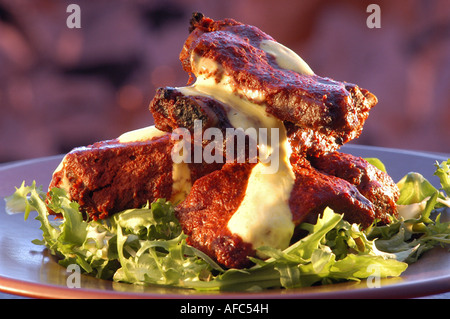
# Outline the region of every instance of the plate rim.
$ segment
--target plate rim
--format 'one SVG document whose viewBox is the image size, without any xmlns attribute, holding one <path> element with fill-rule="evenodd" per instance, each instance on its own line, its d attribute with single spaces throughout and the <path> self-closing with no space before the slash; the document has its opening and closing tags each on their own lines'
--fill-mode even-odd
<svg viewBox="0 0 450 319">
<path fill-rule="evenodd" d="M 258 292 L 219 292 L 211 293 L 186 290 L 187 294 L 179 293 L 160 293 L 123 291 L 89 288 L 69 288 L 65 286 L 46 283 L 38 283 L 11 277 L 0 274 L 0 291 L 9 294 L 35 298 L 80 298 L 84 299 L 97 298 L 124 298 L 176 299 L 220 299 L 227 298 L 240 299 L 244 298 L 251 299 L 308 298 L 318 299 L 323 298 L 328 299 L 333 298 L 406 298 L 419 297 L 448 292 L 450 291 L 450 271 L 449 274 L 418 281 L 408 281 L 398 280 L 394 283 L 389 283 L 378 288 L 361 287 L 348 289 L 353 283 L 342 283 L 330 285 L 332 289 L 328 291 L 314 291 L 316 287 L 311 287 L 288 290 L 277 290 L 274 294 L 266 291 Z M 447 160 L 450 156 L 443 153 L 437 153 L 355 144 L 345 145 L 342 150 L 362 150 L 400 154 L 438 160 Z M 61 159 L 65 154 L 54 155 L 0 164 L 0 171 L 10 170 L 14 168 Z M 334 289 L 340 287 L 345 288 L 341 290 Z"/>
</svg>

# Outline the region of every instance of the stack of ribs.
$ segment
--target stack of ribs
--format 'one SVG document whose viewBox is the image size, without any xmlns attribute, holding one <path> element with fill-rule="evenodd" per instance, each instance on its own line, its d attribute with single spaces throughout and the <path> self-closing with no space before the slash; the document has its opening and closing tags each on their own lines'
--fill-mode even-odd
<svg viewBox="0 0 450 319">
<path fill-rule="evenodd" d="M 278 57 L 261 49 L 263 43 L 277 43 L 274 39 L 255 27 L 243 24 L 231 19 L 216 21 L 195 12 L 190 22 L 190 33 L 179 55 L 183 69 L 190 74 L 190 80 L 202 78 L 218 85 L 226 82 L 228 94 L 251 103 L 258 108 L 263 108 L 267 116 L 279 120 L 284 127 L 290 148 L 289 162 L 294 178 L 288 202 L 292 217 L 292 224 L 296 226 L 303 222 L 313 223 L 325 208 L 329 207 L 352 223 L 357 223 L 366 228 L 375 222 L 389 223 L 391 216 L 397 216 L 396 204 L 399 194 L 396 185 L 389 176 L 361 158 L 338 152 L 339 147 L 359 136 L 371 109 L 378 101 L 374 95 L 356 85 L 319 76 L 309 71 L 301 72 L 281 66 Z M 227 115 L 231 106 L 209 94 L 188 94 L 184 88 L 165 87 L 158 89 L 150 107 L 158 134 L 140 140 L 124 141 L 118 139 L 96 143 L 87 147 L 78 148 L 66 155 L 59 168 L 55 171 L 50 187 L 61 187 L 67 190 L 70 198 L 80 203 L 80 210 L 91 219 L 102 219 L 125 209 L 136 208 L 160 198 L 172 199 L 180 190 L 173 186 L 177 183 L 171 151 L 176 141 L 171 137 L 179 127 L 193 131 L 195 121 L 201 121 L 203 131 L 213 126 L 223 131 L 234 126 Z M 199 249 L 226 267 L 243 268 L 251 264 L 247 256 L 255 256 L 257 247 L 229 229 L 228 222 L 239 208 L 246 194 L 251 173 L 256 164 L 248 160 L 244 162 L 228 161 L 221 163 L 186 163 L 189 186 L 179 202 L 174 203 L 176 214 L 188 239 L 188 243 Z M 209 61 L 202 64 L 197 61 Z"/>
</svg>

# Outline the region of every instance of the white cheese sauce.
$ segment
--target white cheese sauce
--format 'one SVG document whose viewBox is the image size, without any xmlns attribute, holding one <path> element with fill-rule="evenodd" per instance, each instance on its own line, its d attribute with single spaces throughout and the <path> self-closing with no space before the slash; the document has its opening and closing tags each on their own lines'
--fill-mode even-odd
<svg viewBox="0 0 450 319">
<path fill-rule="evenodd" d="M 138 129 L 127 132 L 119 136 L 118 139 L 119 143 L 137 142 L 150 140 L 154 138 L 163 136 L 163 135 L 167 134 L 167 132 L 161 131 L 154 126 L 149 126 L 142 128 Z"/>
<path fill-rule="evenodd" d="M 280 68 L 293 71 L 303 75 L 314 75 L 314 73 L 308 64 L 299 56 L 293 51 L 287 47 L 275 41 L 269 40 L 263 40 L 260 44 L 260 48 L 267 53 L 275 57 L 276 62 Z"/>
<path fill-rule="evenodd" d="M 268 136 L 258 136 L 259 157 L 261 161 L 252 169 L 243 201 L 229 221 L 227 226 L 231 233 L 238 235 L 246 242 L 252 244 L 253 248 L 265 246 L 282 249 L 288 247 L 295 227 L 289 205 L 290 194 L 295 181 L 295 177 L 289 161 L 291 150 L 286 134 L 286 130 L 282 121 L 267 113 L 264 105 L 253 103 L 235 93 L 230 83 L 230 77 L 221 70 L 218 74 L 223 74 L 222 78 L 218 83 L 214 77 L 206 77 L 222 67 L 209 59 L 195 57 L 190 60 L 195 63 L 192 70 L 202 70 L 201 74 L 197 75 L 197 81 L 190 87 L 176 88 L 186 95 L 199 95 L 213 98 L 223 103 L 227 108 L 227 115 L 230 122 L 235 128 L 241 128 L 245 130 L 253 127 L 258 133 L 267 132 Z M 263 92 L 256 91 L 251 93 L 251 97 L 261 101 L 265 100 Z"/>
</svg>

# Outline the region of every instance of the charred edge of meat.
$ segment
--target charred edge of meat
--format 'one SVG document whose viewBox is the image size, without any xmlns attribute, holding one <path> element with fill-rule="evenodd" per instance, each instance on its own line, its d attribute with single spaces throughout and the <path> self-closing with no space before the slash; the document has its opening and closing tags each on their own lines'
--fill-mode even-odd
<svg viewBox="0 0 450 319">
<path fill-rule="evenodd" d="M 291 159 L 296 178 L 294 187 L 289 202 L 293 216 L 294 223 L 297 225 L 302 222 L 315 223 L 318 215 L 322 213 L 325 208 L 329 207 L 337 213 L 344 214 L 344 219 L 352 223 L 361 224 L 364 229 L 371 225 L 375 218 L 373 204 L 359 192 L 356 186 L 342 179 L 318 170 L 311 166 L 311 163 L 304 158 L 295 156 Z"/>
<path fill-rule="evenodd" d="M 357 85 L 349 83 L 345 83 L 345 88 L 350 94 L 356 106 L 358 111 L 366 112 L 370 111 L 370 109 L 378 103 L 378 100 L 376 96 L 367 90 L 359 87 Z"/>
<path fill-rule="evenodd" d="M 399 191 L 397 186 L 390 176 L 369 163 L 362 158 L 348 154 L 337 152 L 332 152 L 319 157 L 310 159 L 312 166 L 321 171 L 345 180 L 357 187 L 358 191 L 370 201 L 374 207 L 375 217 L 383 224 L 389 223 L 390 219 L 389 216 L 398 216 L 396 202 L 399 197 Z"/>
<path fill-rule="evenodd" d="M 343 144 L 342 137 L 331 132 L 327 133 L 323 133 L 313 129 L 300 127 L 290 122 L 285 121 L 284 124 L 286 128 L 289 142 L 293 151 L 299 155 L 306 157 L 317 157 L 328 152 L 335 151 Z"/>
<path fill-rule="evenodd" d="M 202 129 L 213 127 L 223 128 L 232 127 L 229 121 L 223 105 L 219 102 L 210 98 L 199 96 L 186 96 L 175 88 L 169 87 L 159 88 L 154 98 L 151 102 L 149 108 L 152 113 L 155 120 L 155 126 L 161 130 L 171 132 L 177 128 L 185 128 L 192 132 L 194 131 L 194 124 L 196 120 L 202 121 Z"/>
<path fill-rule="evenodd" d="M 164 88 L 159 88 L 156 95 L 150 104 L 150 109 L 155 120 L 155 125 L 158 129 L 171 132 L 179 128 L 186 128 L 191 132 L 192 144 L 198 143 L 193 134 L 195 129 L 195 120 L 202 120 L 202 133 L 209 128 L 216 128 L 221 131 L 223 139 L 223 144 L 220 149 L 218 144 L 214 149 L 218 149 L 225 162 L 225 158 L 238 160 L 240 162 L 256 162 L 255 153 L 250 154 L 249 150 L 252 143 L 250 136 L 246 135 L 240 130 L 233 130 L 233 136 L 227 133 L 227 128 L 233 128 L 229 120 L 223 104 L 215 99 L 203 96 L 187 96 L 175 88 L 168 87 Z M 202 147 L 203 147 L 215 141 L 206 140 L 202 140 Z M 234 145 L 233 154 L 229 148 L 229 154 L 226 153 L 227 145 Z M 245 145 L 243 149 L 239 149 L 238 145 Z"/>
<path fill-rule="evenodd" d="M 202 13 L 198 12 L 194 12 L 192 15 L 192 16 L 189 23 L 190 24 L 189 29 L 189 33 L 190 33 L 194 30 L 195 30 L 197 24 L 201 22 L 204 18 L 205 17 Z"/>
</svg>

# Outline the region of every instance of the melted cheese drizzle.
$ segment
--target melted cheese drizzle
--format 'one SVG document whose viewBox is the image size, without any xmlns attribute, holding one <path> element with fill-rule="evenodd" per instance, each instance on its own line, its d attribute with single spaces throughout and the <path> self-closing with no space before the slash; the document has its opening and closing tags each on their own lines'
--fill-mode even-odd
<svg viewBox="0 0 450 319">
<path fill-rule="evenodd" d="M 240 93 L 253 99 L 257 102 L 263 102 L 265 97 L 263 92 L 258 91 L 234 92 L 230 82 L 230 77 L 221 70 L 221 66 L 209 59 L 193 55 L 190 60 L 193 71 L 197 76 L 197 80 L 192 86 L 176 88 L 185 95 L 197 95 L 211 97 L 221 102 L 227 107 L 226 112 L 231 124 L 236 128 L 241 128 L 245 130 L 249 128 L 266 128 L 268 135 L 265 139 L 258 136 L 259 157 L 261 161 L 252 170 L 244 198 L 241 204 L 229 221 L 227 227 L 233 233 L 239 235 L 246 243 L 251 243 L 254 248 L 265 246 L 282 249 L 288 247 L 295 227 L 289 205 L 290 194 L 295 181 L 295 176 L 289 161 L 291 150 L 283 122 L 269 114 L 265 110 L 265 106 L 254 103 L 238 95 Z M 308 74 L 313 74 L 311 70 L 301 58 L 295 58 L 292 51 L 271 41 L 261 45 L 263 49 L 267 49 L 267 53 L 274 55 L 280 67 Z M 271 129 L 278 130 L 278 139 L 271 139 Z M 224 74 L 219 82 L 210 74 Z M 277 161 L 278 165 L 275 171 L 268 160 Z"/>
<path fill-rule="evenodd" d="M 164 135 L 168 133 L 159 130 L 154 126 L 149 126 L 147 127 L 146 127 L 130 131 L 123 134 L 118 137 L 118 140 L 120 143 L 137 142 L 150 140 L 154 138 L 163 136 Z"/>
<path fill-rule="evenodd" d="M 287 47 L 275 41 L 269 40 L 262 40 L 260 44 L 260 48 L 267 53 L 272 55 L 275 57 L 276 61 L 280 68 L 293 71 L 303 75 L 314 75 L 314 73 L 308 64 L 299 56 L 293 51 Z"/>
</svg>

